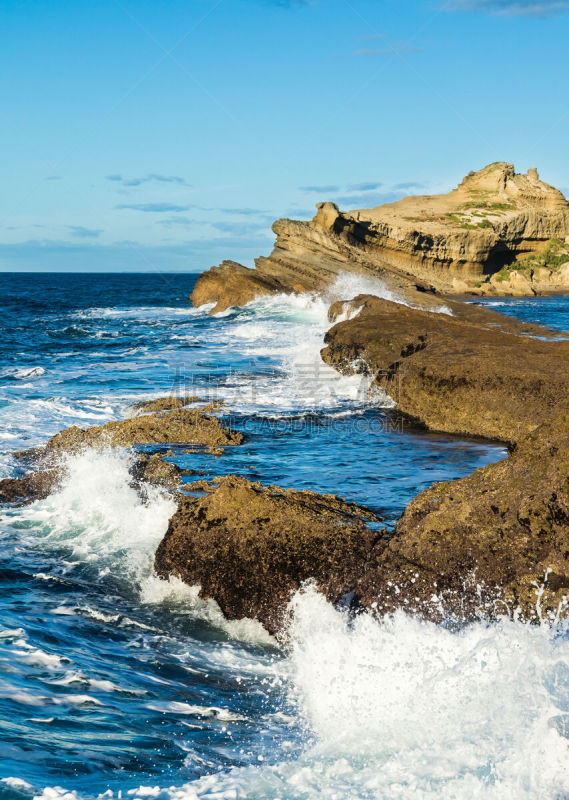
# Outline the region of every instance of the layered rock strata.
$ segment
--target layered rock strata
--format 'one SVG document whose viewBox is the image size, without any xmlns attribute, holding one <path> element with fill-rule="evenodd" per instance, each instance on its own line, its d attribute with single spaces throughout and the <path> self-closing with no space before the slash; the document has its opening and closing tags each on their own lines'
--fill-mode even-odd
<svg viewBox="0 0 569 800">
<path fill-rule="evenodd" d="M 418 290 L 435 290 L 442 293 L 464 293 L 502 268 L 540 252 L 552 238 L 563 240 L 569 233 L 569 204 L 561 192 L 540 180 L 536 169 L 530 169 L 526 175 L 516 174 L 513 165 L 500 162 L 468 175 L 454 191 L 444 195 L 416 196 L 369 209 L 342 211 L 332 202 L 319 203 L 315 217 L 308 223 L 281 218 L 272 225 L 277 241 L 270 256 L 256 259 L 256 269 L 251 270 L 233 262 L 227 262 L 200 275 L 192 296 L 194 306 L 215 302 L 214 313 L 274 292 L 322 291 L 331 286 L 340 274 L 345 273 L 381 279 L 387 288 L 405 299 L 412 299 Z M 565 285 L 556 274 L 549 279 L 543 273 L 540 285 L 545 288 L 552 281 L 558 288 Z"/>
</svg>

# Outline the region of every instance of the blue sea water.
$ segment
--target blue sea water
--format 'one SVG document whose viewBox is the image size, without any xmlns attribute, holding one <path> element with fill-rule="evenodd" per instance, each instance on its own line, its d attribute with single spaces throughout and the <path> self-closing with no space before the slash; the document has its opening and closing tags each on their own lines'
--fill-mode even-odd
<svg viewBox="0 0 569 800">
<path fill-rule="evenodd" d="M 481 622 L 457 633 L 398 614 L 380 621 L 364 614 L 352 621 L 310 589 L 295 598 L 289 648 L 281 648 L 253 621 L 227 623 L 215 605 L 199 600 L 196 588 L 159 580 L 152 571 L 153 556 L 175 507 L 171 496 L 152 488 L 144 500 L 130 487 L 128 452 L 118 449 L 69 456 L 67 478 L 49 498 L 20 509 L 0 509 L 0 793 L 10 798 L 156 797 L 189 800 L 196 798 L 492 798 L 569 796 L 567 742 L 560 733 L 569 729 L 569 644 L 562 630 L 507 621 L 491 626 Z M 262 482 L 335 493 L 378 509 L 391 525 L 412 497 L 436 480 L 457 478 L 506 455 L 501 445 L 431 434 L 400 420 L 385 395 L 373 394 L 363 376 L 342 377 L 320 360 L 330 298 L 275 296 L 214 317 L 188 303 L 195 275 L 4 275 L 0 275 L 2 345 L 0 351 L 1 477 L 19 473 L 14 451 L 38 445 L 65 426 L 98 424 L 127 415 L 132 402 L 176 392 L 225 401 L 220 416 L 247 436 L 244 444 L 221 455 L 174 452 L 173 461 L 210 477 L 234 472 Z M 569 327 L 569 300 L 506 301 L 499 310 L 565 330 Z M 389 296 L 380 284 L 364 287 L 347 277 L 333 291 L 346 300 L 363 289 Z"/>
</svg>

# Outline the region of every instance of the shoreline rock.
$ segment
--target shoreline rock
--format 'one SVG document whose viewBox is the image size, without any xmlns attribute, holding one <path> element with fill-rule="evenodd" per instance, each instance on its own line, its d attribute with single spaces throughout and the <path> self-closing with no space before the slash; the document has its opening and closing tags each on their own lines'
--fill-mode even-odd
<svg viewBox="0 0 569 800">
<path fill-rule="evenodd" d="M 190 585 L 201 584 L 201 597 L 214 599 L 228 619 L 257 618 L 272 634 L 278 634 L 284 622 L 286 607 L 293 593 L 307 580 L 313 580 L 331 602 L 336 602 L 352 592 L 372 550 L 384 533 L 368 529 L 366 522 L 380 522 L 380 518 L 371 510 L 348 503 L 335 496 L 262 485 L 230 474 L 210 485 L 205 496 L 198 498 L 183 496 L 155 556 L 155 572 L 164 579 L 175 576 Z"/>
<path fill-rule="evenodd" d="M 219 409 L 220 403 L 211 403 L 199 409 L 182 408 L 191 398 L 173 398 L 169 397 L 134 404 L 139 411 L 159 409 L 174 409 L 169 411 L 159 411 L 84 429 L 74 426 L 61 431 L 50 439 L 44 447 L 15 454 L 34 469 L 21 477 L 0 479 L 0 503 L 26 504 L 47 497 L 59 484 L 65 471 L 61 464 L 61 456 L 68 453 L 76 453 L 87 447 L 131 447 L 135 445 L 162 444 L 181 444 L 208 447 L 209 452 L 216 455 L 222 454 L 225 447 L 240 445 L 244 439 L 242 434 L 222 425 L 218 419 L 204 412 Z M 138 453 L 133 463 L 131 470 L 135 484 L 150 483 L 173 491 L 183 486 L 182 475 L 191 474 L 164 460 L 166 453 Z"/>
<path fill-rule="evenodd" d="M 476 618 L 492 619 L 506 612 L 534 622 L 542 615 L 567 614 L 569 587 L 569 344 L 554 332 L 468 304 L 449 301 L 447 314 L 429 312 L 365 295 L 330 306 L 330 318 L 343 318 L 327 334 L 323 360 L 343 372 L 366 371 L 396 402 L 399 410 L 435 430 L 501 440 L 509 444 L 510 456 L 461 480 L 434 484 L 411 501 L 392 531 L 367 529 L 361 508 L 358 521 L 343 520 L 344 506 L 327 508 L 328 499 L 311 493 L 308 506 L 303 499 L 304 493 L 263 486 L 232 476 L 196 486 L 206 497 L 183 499 L 156 554 L 155 567 L 160 577 L 176 576 L 190 585 L 200 584 L 202 597 L 215 599 L 228 618 L 255 617 L 271 632 L 286 635 L 286 608 L 294 592 L 311 579 L 328 600 L 382 614 L 401 609 L 433 621 L 462 624 Z"/>
<path fill-rule="evenodd" d="M 459 610 L 467 619 L 482 612 L 487 616 L 518 612 L 524 620 L 539 621 L 539 614 L 567 616 L 569 590 L 569 420 L 565 414 L 543 424 L 516 446 L 507 459 L 483 468 L 460 480 L 434 484 L 412 500 L 397 523 L 393 536 L 360 585 L 364 606 L 379 598 L 383 612 L 400 607 L 400 595 L 407 599 L 407 607 L 422 610 L 430 608 L 429 616 L 441 621 Z M 388 582 L 397 570 L 399 574 L 396 594 Z M 429 602 L 433 594 L 437 595 L 436 605 Z"/>
<path fill-rule="evenodd" d="M 396 403 L 399 410 L 435 431 L 473 436 L 514 443 L 528 435 L 544 420 L 569 405 L 569 341 L 556 341 L 557 334 L 538 326 L 521 324 L 513 319 L 466 304 L 454 302 L 448 306 L 454 315 L 435 314 L 363 294 L 351 301 L 352 307 L 360 309 L 356 316 L 338 323 L 327 332 L 321 354 L 325 362 L 345 375 L 363 372 L 373 376 L 375 385 L 384 390 Z M 331 306 L 332 317 L 339 308 Z"/>
<path fill-rule="evenodd" d="M 138 444 L 183 444 L 204 445 L 214 448 L 242 444 L 243 435 L 226 427 L 216 418 L 203 413 L 203 409 L 174 408 L 174 410 L 141 415 L 84 429 L 74 426 L 64 430 L 52 437 L 40 453 L 46 456 L 61 451 L 72 452 L 87 446 L 107 445 L 128 447 Z M 209 405 L 206 410 L 213 410 L 215 406 Z"/>
</svg>

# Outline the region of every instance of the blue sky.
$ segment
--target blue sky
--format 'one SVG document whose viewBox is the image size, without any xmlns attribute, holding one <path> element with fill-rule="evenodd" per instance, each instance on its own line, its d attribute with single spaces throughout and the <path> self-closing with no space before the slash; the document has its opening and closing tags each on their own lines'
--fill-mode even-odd
<svg viewBox="0 0 569 800">
<path fill-rule="evenodd" d="M 569 0 L 545 0 L 200 0 L 4 0 L 0 5 L 0 153 L 0 270 L 202 270 L 228 257 L 251 265 L 253 257 L 269 252 L 274 238 L 269 227 L 276 217 L 310 218 L 317 200 L 333 199 L 343 208 L 369 207 L 408 194 L 449 190 L 469 171 L 496 160 L 512 161 L 521 172 L 535 164 L 545 180 L 569 191 L 567 132 L 569 121 Z"/>
</svg>

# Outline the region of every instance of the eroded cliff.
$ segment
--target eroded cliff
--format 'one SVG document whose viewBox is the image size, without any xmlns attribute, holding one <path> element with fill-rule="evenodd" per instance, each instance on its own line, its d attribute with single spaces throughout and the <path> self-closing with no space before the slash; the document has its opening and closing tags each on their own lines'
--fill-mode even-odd
<svg viewBox="0 0 569 800">
<path fill-rule="evenodd" d="M 277 238 L 271 255 L 257 259 L 255 271 L 228 261 L 200 276 L 192 296 L 193 304 L 216 303 L 215 312 L 276 291 L 294 292 L 320 291 L 334 283 L 338 274 L 347 272 L 381 279 L 389 289 L 409 298 L 418 290 L 432 289 L 442 293 L 461 293 L 472 290 L 505 266 L 523 262 L 546 249 L 550 240 L 563 241 L 569 234 L 569 204 L 561 192 L 540 180 L 535 167 L 524 175 L 515 173 L 513 165 L 499 161 L 469 175 L 449 194 L 408 197 L 396 202 L 369 209 L 342 211 L 332 202 L 318 203 L 316 216 L 308 223 L 281 218 L 272 226 Z M 563 276 L 556 275 L 550 280 L 544 272 L 539 278 L 541 292 L 565 287 Z"/>
</svg>

